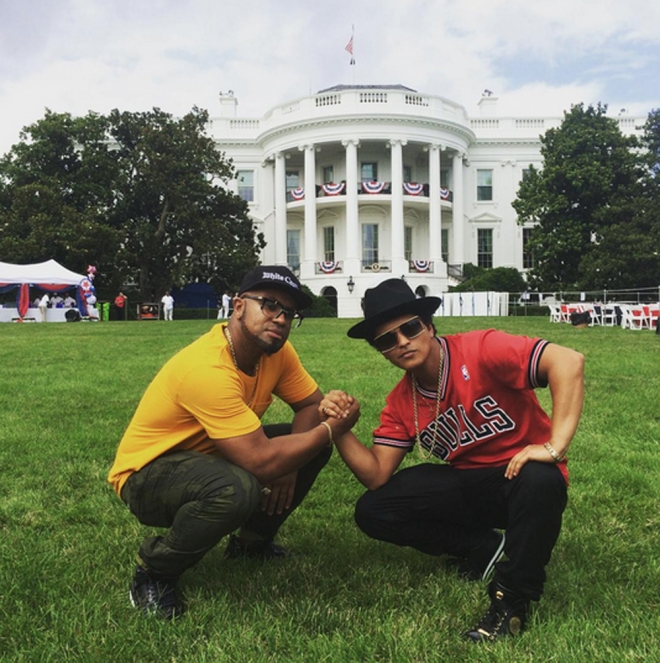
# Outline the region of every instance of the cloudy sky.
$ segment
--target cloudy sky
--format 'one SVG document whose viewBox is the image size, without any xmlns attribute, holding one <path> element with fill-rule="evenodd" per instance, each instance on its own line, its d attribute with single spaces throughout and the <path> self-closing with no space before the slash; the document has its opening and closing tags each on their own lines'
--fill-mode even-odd
<svg viewBox="0 0 660 663">
<path fill-rule="evenodd" d="M 240 116 L 259 117 L 272 106 L 338 84 L 401 84 L 460 103 L 473 115 L 484 88 L 497 95 L 500 114 L 559 115 L 573 103 L 607 103 L 613 116 L 623 111 L 641 117 L 660 105 L 660 2 L 654 0 L 332 0 L 95 0 L 0 0 L 0 155 L 18 140 L 21 128 L 43 117 L 44 109 L 82 115 L 92 110 L 103 114 L 115 108 L 132 111 L 148 110 L 156 106 L 180 116 L 196 105 L 218 115 L 218 92 L 235 91 Z M 350 66 L 346 46 L 354 28 L 355 66 Z"/>
</svg>

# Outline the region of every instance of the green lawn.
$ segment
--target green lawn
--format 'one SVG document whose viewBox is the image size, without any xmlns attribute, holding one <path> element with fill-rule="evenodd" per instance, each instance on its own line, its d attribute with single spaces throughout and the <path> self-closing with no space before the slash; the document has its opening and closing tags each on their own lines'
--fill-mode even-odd
<svg viewBox="0 0 660 663">
<path fill-rule="evenodd" d="M 579 349 L 586 357 L 586 404 L 582 422 L 570 453 L 571 485 L 562 533 L 549 566 L 546 594 L 533 612 L 529 630 L 521 638 L 482 647 L 462 642 L 460 634 L 486 610 L 485 584 L 468 584 L 445 571 L 441 560 L 367 539 L 353 524 L 352 508 L 362 489 L 335 453 L 306 502 L 282 529 L 280 542 L 303 555 L 275 564 L 223 560 L 223 543 L 183 578 L 180 586 L 189 606 L 188 614 L 174 625 L 143 617 L 131 607 L 127 596 L 135 552 L 147 529 L 138 524 L 104 481 L 119 440 L 146 385 L 169 356 L 211 327 L 212 321 L 0 325 L 0 455 L 0 658 L 9 661 L 287 661 L 412 661 L 660 661 L 660 335 L 617 328 L 576 329 L 537 317 L 500 319 L 437 319 L 441 334 L 488 326 L 544 338 Z M 401 374 L 366 345 L 345 336 L 349 320 L 309 319 L 291 337 L 304 362 L 324 390 L 339 387 L 357 395 L 363 405 L 357 435 L 368 441 L 385 396 Z M 277 402 L 267 414 L 267 422 L 288 418 L 287 409 Z M 549 393 L 540 391 L 542 404 L 549 405 Z"/>
</svg>

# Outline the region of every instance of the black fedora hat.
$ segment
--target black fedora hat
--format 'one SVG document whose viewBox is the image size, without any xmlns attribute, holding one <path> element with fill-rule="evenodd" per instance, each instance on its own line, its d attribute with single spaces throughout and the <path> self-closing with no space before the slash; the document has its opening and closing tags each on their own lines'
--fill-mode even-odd
<svg viewBox="0 0 660 663">
<path fill-rule="evenodd" d="M 393 278 L 383 281 L 378 286 L 366 290 L 363 302 L 364 320 L 349 329 L 347 335 L 352 338 L 368 339 L 373 336 L 376 328 L 380 325 L 403 314 L 432 315 L 441 303 L 441 299 L 437 297 L 431 297 L 417 298 L 405 280 Z"/>
</svg>

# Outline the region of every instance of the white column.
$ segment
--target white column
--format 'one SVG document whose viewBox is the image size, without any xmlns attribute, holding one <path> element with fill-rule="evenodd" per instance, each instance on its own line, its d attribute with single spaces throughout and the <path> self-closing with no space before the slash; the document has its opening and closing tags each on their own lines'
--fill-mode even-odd
<svg viewBox="0 0 660 663">
<path fill-rule="evenodd" d="M 464 205 L 463 162 L 464 154 L 458 151 L 454 156 L 452 165 L 453 173 L 453 199 L 452 216 L 453 250 L 449 261 L 453 264 L 461 265 L 465 264 L 464 253 Z"/>
<path fill-rule="evenodd" d="M 442 259 L 441 234 L 441 199 L 440 195 L 441 183 L 441 160 L 440 153 L 441 149 L 440 145 L 433 144 L 428 147 L 429 155 L 429 252 L 428 258 L 433 264 L 434 274 L 437 276 L 443 273 Z"/>
<path fill-rule="evenodd" d="M 275 263 L 278 265 L 287 265 L 287 221 L 286 198 L 286 175 L 284 154 L 276 152 L 275 157 Z"/>
<path fill-rule="evenodd" d="M 316 189 L 315 166 L 315 145 L 305 145 L 298 148 L 304 152 L 304 186 L 305 190 L 304 205 L 304 246 L 303 259 L 301 267 L 301 278 L 305 279 L 314 276 L 317 248 Z"/>
<path fill-rule="evenodd" d="M 405 259 L 403 197 L 403 165 L 402 148 L 406 141 L 400 140 L 393 140 L 389 143 L 391 150 L 391 246 L 392 274 L 406 274 L 409 270 Z"/>
<path fill-rule="evenodd" d="M 360 142 L 356 140 L 346 140 L 342 142 L 346 150 L 346 254 L 344 262 L 344 273 L 349 275 L 360 271 L 360 244 L 358 210 L 358 175 L 357 148 Z"/>
</svg>

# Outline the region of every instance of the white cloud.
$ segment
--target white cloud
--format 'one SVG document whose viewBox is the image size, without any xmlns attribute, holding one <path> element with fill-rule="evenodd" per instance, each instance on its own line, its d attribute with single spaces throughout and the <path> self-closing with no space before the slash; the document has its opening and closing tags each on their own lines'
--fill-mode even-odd
<svg viewBox="0 0 660 663">
<path fill-rule="evenodd" d="M 502 113 L 559 114 L 574 102 L 602 102 L 643 114 L 660 105 L 660 81 L 655 72 L 660 65 L 660 4 L 639 0 L 552 0 L 379 0 L 337 0 L 330 5 L 302 0 L 244 0 L 238 3 L 221 0 L 151 0 L 146 4 L 133 0 L 3 0 L 0 17 L 0 154 L 17 141 L 19 128 L 41 118 L 45 107 L 78 115 L 88 111 L 145 110 L 155 106 L 179 116 L 196 105 L 218 113 L 217 92 L 233 89 L 238 97 L 240 115 L 263 115 L 271 106 L 340 83 L 399 83 L 462 103 L 472 114 L 484 88 L 494 90 Z M 345 48 L 354 23 L 356 67 L 349 67 Z"/>
</svg>

